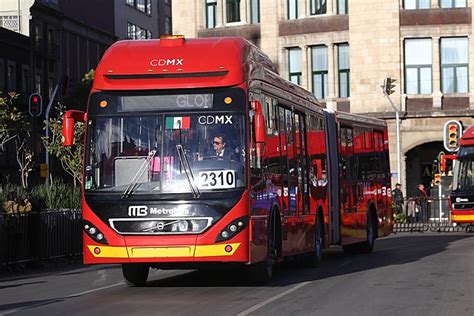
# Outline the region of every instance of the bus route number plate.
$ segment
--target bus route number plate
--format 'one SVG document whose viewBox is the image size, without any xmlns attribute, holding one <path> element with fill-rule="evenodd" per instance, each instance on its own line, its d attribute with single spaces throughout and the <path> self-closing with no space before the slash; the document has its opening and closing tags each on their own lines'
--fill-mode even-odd
<svg viewBox="0 0 474 316">
<path fill-rule="evenodd" d="M 235 188 L 236 185 L 235 172 L 234 170 L 220 170 L 216 171 L 207 171 L 199 172 L 199 187 L 203 189 L 220 189 Z"/>
</svg>

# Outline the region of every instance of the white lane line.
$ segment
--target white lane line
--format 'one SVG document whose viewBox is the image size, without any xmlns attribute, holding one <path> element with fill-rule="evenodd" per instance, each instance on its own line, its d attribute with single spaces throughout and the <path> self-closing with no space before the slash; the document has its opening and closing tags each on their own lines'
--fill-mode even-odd
<svg viewBox="0 0 474 316">
<path fill-rule="evenodd" d="M 72 294 L 64 297 L 66 298 L 70 298 L 83 295 L 86 294 L 98 291 L 110 288 L 121 285 L 125 284 L 125 282 L 121 282 L 119 283 L 113 284 L 111 285 L 98 288 L 86 291 L 80 292 L 81 293 Z"/>
<path fill-rule="evenodd" d="M 306 282 L 301 283 L 277 295 L 273 296 L 273 297 L 253 306 L 246 310 L 236 315 L 239 316 L 245 316 L 261 308 L 266 305 L 287 295 L 305 286 L 310 283 L 312 283 L 310 281 L 306 281 Z"/>
<path fill-rule="evenodd" d="M 18 312 L 25 310 L 34 308 L 39 307 L 43 305 L 49 304 L 50 302 L 59 301 L 64 298 L 72 298 L 86 294 L 106 289 L 114 287 L 125 284 L 125 282 L 122 282 L 114 284 L 111 285 L 98 288 L 73 294 L 67 296 L 61 297 L 54 299 L 45 300 L 45 301 L 38 303 L 17 308 L 8 310 L 3 312 L 0 312 L 0 316 L 1 316 Z"/>
</svg>

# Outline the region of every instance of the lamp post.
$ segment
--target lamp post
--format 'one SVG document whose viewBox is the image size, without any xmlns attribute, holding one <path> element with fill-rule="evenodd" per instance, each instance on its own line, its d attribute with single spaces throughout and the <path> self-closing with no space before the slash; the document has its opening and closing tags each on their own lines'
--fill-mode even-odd
<svg viewBox="0 0 474 316">
<path fill-rule="evenodd" d="M 390 97 L 390 95 L 394 92 L 395 84 L 395 79 L 390 78 L 386 78 L 382 86 L 384 95 L 386 96 L 389 101 L 391 106 L 394 110 L 396 115 L 396 127 L 397 149 L 397 182 L 401 184 L 401 155 L 400 132 L 400 111 L 398 107 L 396 107 Z"/>
</svg>

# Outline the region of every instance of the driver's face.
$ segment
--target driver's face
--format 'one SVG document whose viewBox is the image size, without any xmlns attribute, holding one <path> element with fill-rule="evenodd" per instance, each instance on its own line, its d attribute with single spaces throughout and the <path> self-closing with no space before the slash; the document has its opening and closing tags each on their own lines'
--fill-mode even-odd
<svg viewBox="0 0 474 316">
<path fill-rule="evenodd" d="M 220 153 L 223 149 L 225 146 L 221 137 L 214 137 L 213 144 L 213 149 L 218 153 Z"/>
</svg>

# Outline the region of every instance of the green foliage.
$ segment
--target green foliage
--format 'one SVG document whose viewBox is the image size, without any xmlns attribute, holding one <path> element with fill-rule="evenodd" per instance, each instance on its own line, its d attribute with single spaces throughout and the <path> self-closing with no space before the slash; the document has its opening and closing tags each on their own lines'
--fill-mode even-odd
<svg viewBox="0 0 474 316">
<path fill-rule="evenodd" d="M 49 126 L 51 137 L 49 140 L 42 136 L 42 138 L 46 145 L 50 154 L 56 156 L 59 160 L 64 170 L 74 178 L 74 184 L 78 183 L 82 183 L 82 160 L 84 149 L 84 145 L 83 143 L 85 127 L 84 123 L 77 122 L 75 126 L 75 136 L 74 134 L 75 145 L 68 147 L 62 145 L 62 124 L 65 111 L 65 107 L 60 104 L 55 108 L 56 116 L 49 119 Z"/>
<path fill-rule="evenodd" d="M 61 180 L 55 180 L 47 190 L 46 186 L 42 185 L 36 187 L 32 190 L 32 194 L 33 207 L 38 206 L 41 210 L 42 208 L 55 209 L 79 209 L 81 205 L 81 192 L 80 187 L 70 185 L 66 184 Z"/>
<path fill-rule="evenodd" d="M 4 147 L 7 142 L 15 138 L 19 134 L 28 130 L 29 128 L 28 120 L 25 119 L 25 114 L 20 111 L 15 105 L 15 101 L 19 95 L 14 92 L 9 92 L 6 97 L 0 97 L 0 152 L 4 150 Z"/>
<path fill-rule="evenodd" d="M 64 183 L 62 180 L 55 180 L 48 188 L 43 184 L 35 187 L 29 192 L 20 185 L 10 184 L 3 185 L 0 192 L 0 205 L 7 201 L 7 197 L 8 193 L 13 191 L 17 193 L 18 200 L 23 200 L 27 198 L 31 201 L 34 211 L 39 211 L 43 209 L 81 209 L 81 189 L 72 185 Z"/>
<path fill-rule="evenodd" d="M 395 223 L 407 223 L 408 221 L 407 215 L 404 213 L 397 213 L 399 214 L 394 214 L 394 219 Z"/>
</svg>

